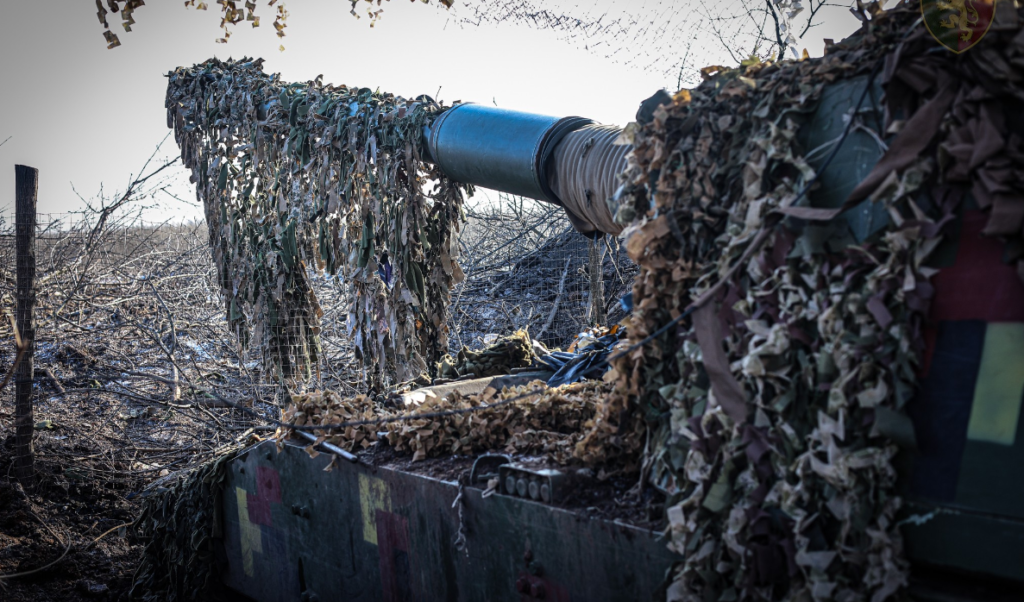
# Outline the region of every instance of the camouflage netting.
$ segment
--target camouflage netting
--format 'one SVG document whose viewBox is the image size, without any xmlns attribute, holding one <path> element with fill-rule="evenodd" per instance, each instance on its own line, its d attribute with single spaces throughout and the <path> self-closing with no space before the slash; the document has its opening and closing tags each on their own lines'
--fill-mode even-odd
<svg viewBox="0 0 1024 602">
<path fill-rule="evenodd" d="M 387 379 L 407 380 L 432 367 L 447 349 L 447 310 L 450 288 L 461 279 L 456 242 L 466 187 L 448 179 L 422 161 L 421 132 L 445 109 L 426 96 L 411 100 L 362 88 L 337 87 L 317 81 L 286 84 L 262 71 L 262 60 L 212 61 L 170 73 L 166 101 L 168 119 L 205 211 L 228 319 L 243 345 L 252 344 L 261 350 L 266 368 L 284 377 L 308 375 L 319 353 L 319 320 L 322 313 L 308 281 L 307 267 L 341 273 L 356 292 L 349 323 L 358 355 L 378 387 Z"/>
<path fill-rule="evenodd" d="M 535 357 L 531 339 L 526 331 L 521 330 L 499 339 L 494 343 L 481 350 L 473 351 L 464 346 L 455 356 L 445 355 L 437 366 L 437 377 L 445 379 L 476 378 L 509 374 L 513 368 L 522 368 L 530 366 Z"/>
<path fill-rule="evenodd" d="M 638 343 L 676 318 L 697 298 L 710 301 L 664 334 L 615 361 L 604 383 L 572 384 L 481 412 L 387 424 L 387 442 L 418 457 L 501 449 L 522 453 L 546 453 L 560 461 L 634 469 L 667 496 L 669 547 L 684 557 L 674 568 L 666 594 L 669 600 L 879 601 L 902 597 L 909 572 L 895 518 L 901 505 L 893 462 L 900 445 L 910 444 L 914 433 L 903 408 L 915 390 L 925 317 L 932 297 L 933 259 L 955 232 L 958 214 L 971 203 L 990 214 L 986 234 L 1005 240 L 1006 258 L 1024 276 L 1024 143 L 1016 133 L 1024 94 L 1024 38 L 1013 3 L 997 3 L 998 19 L 979 44 L 960 55 L 943 50 L 924 28 L 916 1 L 883 12 L 876 3 L 862 7 L 863 30 L 817 59 L 769 64 L 753 59 L 737 69 L 707 68 L 704 83 L 658 108 L 649 121 L 630 127 L 635 145 L 618 218 L 629 226 L 627 249 L 641 269 L 633 288 L 635 311 L 627 320 L 629 343 Z M 886 152 L 841 207 L 812 209 L 800 193 L 816 176 L 798 135 L 830 83 L 855 77 L 865 86 L 870 73 L 886 88 L 884 124 L 856 111 L 845 116 L 858 129 L 871 132 Z M 295 396 L 284 418 L 302 425 L 394 416 L 363 398 L 348 400 L 326 393 Z M 886 210 L 888 224 L 858 241 L 842 213 L 866 200 Z M 417 412 L 475 407 L 524 392 L 518 389 L 465 398 L 454 395 L 426 402 Z M 382 425 L 364 425 L 321 438 L 351 450 L 375 442 Z"/>
<path fill-rule="evenodd" d="M 601 468 L 600 477 L 626 472 L 635 472 L 640 456 L 642 424 L 634 423 L 632 429 L 608 428 L 602 407 L 609 397 L 611 386 L 601 382 L 587 382 L 548 388 L 539 380 L 529 385 L 496 391 L 490 389 L 478 395 L 462 396 L 457 393 L 428 399 L 414 410 L 423 414 L 442 411 L 466 409 L 522 397 L 505 405 L 474 412 L 406 421 L 348 427 L 344 431 L 321 434 L 317 443 L 328 442 L 353 452 L 368 447 L 383 433 L 389 445 L 398 450 L 412 453 L 414 460 L 453 454 L 467 454 L 502 450 L 511 454 L 542 455 L 562 464 L 579 464 Z M 284 420 L 297 426 L 336 424 L 341 422 L 393 417 L 402 413 L 382 408 L 374 409 L 374 404 L 364 396 L 346 400 L 333 392 L 292 395 L 292 402 L 284 412 Z M 282 441 L 291 435 L 291 429 L 280 429 L 277 440 Z M 307 447 L 307 452 L 316 456 L 315 444 Z"/>
<path fill-rule="evenodd" d="M 216 554 L 222 527 L 221 507 L 228 462 L 240 454 L 241 446 L 222 452 L 211 460 L 192 470 L 167 490 L 144 499 L 139 516 L 134 523 L 138 536 L 145 542 L 142 558 L 134 576 L 130 598 L 151 602 L 173 602 L 203 599 L 202 594 L 214 588 L 218 576 Z"/>
<path fill-rule="evenodd" d="M 978 46 L 958 56 L 939 47 L 922 26 L 916 1 L 883 12 L 877 4 L 864 7 L 862 31 L 816 60 L 770 64 L 753 61 L 736 70 L 706 70 L 706 82 L 658 109 L 650 122 L 637 126 L 628 184 L 632 187 L 618 217 L 631 223 L 627 248 L 641 270 L 634 286 L 636 309 L 628 321 L 629 342 L 638 342 L 681 314 L 693 300 L 707 294 L 711 301 L 654 342 L 614 363 L 616 388 L 609 410 L 640 411 L 647 419 L 655 451 L 644 463 L 650 482 L 667 492 L 670 548 L 686 557 L 674 569 L 668 600 L 883 600 L 900 596 L 909 574 L 895 517 L 900 505 L 893 462 L 902 434 L 914 433 L 902 409 L 914 390 L 924 319 L 932 295 L 930 258 L 951 231 L 966 191 L 992 216 L 986 233 L 1006 237 L 1008 261 L 1021 259 L 1021 225 L 1024 214 L 1024 155 L 1019 137 L 1003 135 L 1011 107 L 1024 98 L 1024 42 L 1012 4 Z M 870 72 L 876 65 L 886 92 L 886 121 L 877 139 L 896 134 L 876 167 L 839 209 L 812 209 L 796 195 L 815 176 L 796 133 L 828 83 Z M 840 213 L 867 198 L 888 210 L 888 225 L 861 242 L 855 240 Z M 874 126 L 856 113 L 857 127 Z"/>
</svg>

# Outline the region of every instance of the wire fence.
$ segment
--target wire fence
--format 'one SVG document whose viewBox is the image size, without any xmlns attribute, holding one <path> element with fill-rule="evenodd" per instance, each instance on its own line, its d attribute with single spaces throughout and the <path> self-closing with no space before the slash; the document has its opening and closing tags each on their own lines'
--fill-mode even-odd
<svg viewBox="0 0 1024 602">
<path fill-rule="evenodd" d="M 618 301 L 631 287 L 637 268 L 627 257 L 624 249 L 614 237 L 603 237 L 593 240 L 574 231 L 561 208 L 520 197 L 501 195 L 497 203 L 479 204 L 468 211 L 469 220 L 460 240 L 461 260 L 467 278 L 453 292 L 450 328 L 453 353 L 463 346 L 478 348 L 501 336 L 523 329 L 549 347 L 566 347 L 579 333 L 596 324 L 614 323 L 623 317 Z M 595 254 L 601 291 L 592 292 L 591 259 Z"/>
<path fill-rule="evenodd" d="M 85 476 L 127 492 L 138 486 L 138 480 L 193 465 L 262 422 L 200 393 L 200 389 L 221 390 L 264 415 L 274 415 L 275 387 L 265 384 L 237 354 L 238 346 L 224 326 L 222 307 L 215 288 L 205 225 L 145 222 L 136 211 L 84 211 L 76 213 L 37 214 L 35 338 L 33 400 L 38 460 L 36 470 L 49 481 L 68 484 L 62 469 L 69 458 L 88 457 L 96 461 L 82 464 Z M 4 314 L 13 313 L 16 293 L 14 219 L 0 215 L 0 305 Z M 7 373 L 16 359 L 14 344 L 0 345 L 0 372 Z M 14 341 L 13 323 L 5 314 L 0 321 L 0 340 Z M 9 408 L 14 388 L 5 388 L 0 408 Z M 13 431 L 12 420 L 1 420 L 0 433 Z"/>
<path fill-rule="evenodd" d="M 667 87 L 698 84 L 701 80 L 701 67 L 717 64 L 736 64 L 752 55 L 767 58 L 772 55 L 795 54 L 799 40 L 821 24 L 826 14 L 833 17 L 851 3 L 820 0 L 797 2 L 790 0 L 728 0 L 713 2 L 705 0 L 632 0 L 628 2 L 609 0 L 582 0 L 570 3 L 556 4 L 539 0 L 464 0 L 453 7 L 453 19 L 462 26 L 513 23 L 540 30 L 551 30 L 566 42 L 612 62 L 663 76 Z"/>
<path fill-rule="evenodd" d="M 144 221 L 137 212 L 81 212 L 37 215 L 37 361 L 51 383 L 74 388 L 104 386 L 132 395 L 150 396 L 164 391 L 179 399 L 188 382 L 200 383 L 230 394 L 269 404 L 280 401 L 282 378 L 261 361 L 260 350 L 245 347 L 229 329 L 204 222 L 181 223 Z M 615 238 L 589 239 L 573 231 L 560 208 L 519 197 L 500 196 L 498 203 L 486 201 L 470 206 L 459 244 L 465 280 L 453 290 L 449 324 L 451 352 L 484 347 L 498 337 L 523 328 L 550 347 L 565 347 L 583 330 L 600 322 L 613 323 L 623 316 L 618 301 L 630 289 L 636 269 Z M 341 278 L 311 271 L 308 276 L 322 313 L 319 322 L 319 346 L 307 378 L 282 379 L 289 390 L 332 390 L 351 395 L 366 392 L 365 380 L 347 336 L 348 313 L 353 299 Z M 14 219 L 0 214 L 0 294 L 5 312 L 14 307 L 15 289 Z M 596 252 L 600 269 L 600 304 L 595 304 L 591 289 L 591 263 Z M 13 362 L 14 348 L 0 347 L 0 368 Z M 295 333 L 280 333 L 284 339 L 304 340 Z M 5 319 L 0 332 L 12 329 Z"/>
<path fill-rule="evenodd" d="M 162 373 L 163 378 L 173 378 L 174 364 L 195 370 L 197 378 L 219 380 L 225 367 L 244 377 L 245 388 L 258 387 L 258 397 L 269 396 L 278 383 L 228 329 L 204 223 L 148 222 L 133 214 L 109 215 L 104 221 L 89 212 L 37 215 L 37 316 L 41 323 L 37 357 L 66 353 L 70 347 L 82 346 L 71 353 L 86 357 L 90 349 L 117 356 L 118 367 Z M 352 363 L 351 351 L 344 341 L 345 295 L 339 282 L 328 277 L 313 276 L 324 315 L 322 330 L 324 351 L 313 377 L 314 385 L 341 388 L 358 380 L 341 375 L 336 367 Z M 12 220 L 0 216 L 0 293 L 6 307 L 13 303 L 15 253 Z"/>
</svg>

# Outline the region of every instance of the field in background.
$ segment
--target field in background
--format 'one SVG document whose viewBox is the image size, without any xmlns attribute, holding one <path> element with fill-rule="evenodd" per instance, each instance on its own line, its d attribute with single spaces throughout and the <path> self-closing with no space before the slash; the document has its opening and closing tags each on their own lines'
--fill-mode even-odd
<svg viewBox="0 0 1024 602">
<path fill-rule="evenodd" d="M 131 212 L 86 211 L 81 213 L 38 216 L 35 398 L 37 491 L 27 493 L 10 477 L 14 386 L 0 392 L 0 575 L 47 567 L 32 576 L 7 582 L 4 599 L 117 599 L 128 587 L 140 550 L 126 524 L 132 522 L 139 497 L 227 448 L 272 433 L 282 390 L 274 375 L 262 372 L 259 358 L 241 349 L 225 320 L 204 224 L 147 223 Z M 589 268 L 597 250 L 605 305 L 611 322 L 621 318 L 617 300 L 630 288 L 635 269 L 613 238 L 592 241 L 573 232 L 560 208 L 523 199 L 505 197 L 469 208 L 460 242 L 461 262 L 467 279 L 453 291 L 449 328 L 452 353 L 464 345 L 478 349 L 495 337 L 524 328 L 550 346 L 565 346 L 595 319 Z M 289 382 L 291 389 L 330 389 L 347 394 L 366 392 L 345 334 L 349 298 L 340 279 L 316 274 L 311 280 L 322 308 L 321 357 L 311 382 Z M 7 373 L 15 356 L 12 322 L 15 294 L 13 222 L 0 218 L 0 362 L 0 372 Z M 223 398 L 245 407 L 243 411 L 223 402 Z M 98 544 L 91 541 L 110 530 Z"/>
<path fill-rule="evenodd" d="M 460 262 L 468 278 L 453 291 L 450 323 L 452 352 L 463 345 L 476 349 L 488 335 L 504 335 L 523 328 L 550 347 L 565 347 L 581 332 L 597 322 L 614 323 L 624 317 L 618 301 L 631 287 L 637 270 L 615 238 L 606 236 L 593 241 L 575 232 L 560 207 L 526 199 L 501 195 L 498 203 L 479 204 L 467 210 L 468 220 L 460 238 Z M 598 319 L 591 296 L 590 260 L 592 244 L 596 249 L 600 270 L 602 307 L 607 309 L 607 319 Z"/>
</svg>

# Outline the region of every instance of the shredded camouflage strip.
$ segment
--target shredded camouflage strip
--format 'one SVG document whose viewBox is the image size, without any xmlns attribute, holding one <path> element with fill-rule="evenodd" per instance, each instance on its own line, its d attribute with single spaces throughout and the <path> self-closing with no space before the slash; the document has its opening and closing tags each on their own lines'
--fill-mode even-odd
<svg viewBox="0 0 1024 602">
<path fill-rule="evenodd" d="M 475 407 L 536 392 L 507 405 L 464 414 L 437 418 L 427 418 L 377 425 L 362 425 L 319 435 L 317 443 L 327 442 L 353 452 L 371 446 L 381 434 L 395 450 L 412 453 L 414 460 L 453 454 L 468 454 L 501 450 L 513 454 L 542 455 L 563 464 L 577 463 L 602 468 L 601 476 L 634 470 L 639 460 L 639 444 L 629 445 L 634 454 L 594 454 L 589 445 L 580 445 L 586 436 L 593 442 L 602 441 L 604 450 L 618 449 L 623 438 L 616 429 L 603 428 L 604 420 L 600 407 L 609 397 L 610 385 L 592 381 L 548 389 L 540 380 L 529 385 L 497 391 L 490 389 L 478 395 L 467 396 L 451 393 L 441 398 L 431 397 L 413 410 L 420 413 Z M 299 426 L 333 424 L 348 421 L 396 416 L 399 412 L 375 406 L 367 397 L 345 399 L 332 392 L 295 395 L 284 413 L 284 420 Z M 277 440 L 283 441 L 291 435 L 290 429 L 280 429 Z M 317 454 L 314 443 L 306 448 L 312 457 Z M 606 462 L 613 456 L 615 463 Z"/>
<path fill-rule="evenodd" d="M 533 363 L 535 356 L 530 337 L 526 331 L 520 330 L 512 334 L 501 338 L 492 344 L 483 349 L 475 351 L 464 347 L 454 357 L 446 354 L 437 365 L 437 377 L 443 379 L 476 378 L 509 374 L 512 369 L 528 367 Z"/>
<path fill-rule="evenodd" d="M 319 320 L 322 313 L 308 281 L 309 270 L 318 269 L 341 275 L 356 292 L 349 323 L 358 355 L 378 387 L 387 379 L 407 380 L 431 368 L 447 349 L 447 309 L 450 288 L 461 279 L 456 242 L 465 187 L 449 180 L 422 161 L 422 132 L 444 108 L 426 96 L 411 100 L 367 89 L 327 85 L 320 81 L 286 84 L 262 71 L 262 60 L 212 61 L 170 73 L 166 101 L 169 122 L 203 204 L 229 321 L 242 343 L 260 348 L 266 368 L 286 377 L 308 376 L 319 356 Z"/>
<path fill-rule="evenodd" d="M 203 594 L 211 589 L 219 575 L 216 553 L 222 531 L 222 503 L 228 463 L 240 453 L 242 447 L 236 447 L 217 456 L 189 473 L 166 491 L 144 498 L 139 516 L 134 523 L 139 538 L 145 542 L 142 558 L 134 576 L 130 598 L 150 602 L 181 602 L 203 599 Z"/>
<path fill-rule="evenodd" d="M 742 261 L 720 296 L 654 343 L 615 362 L 616 398 L 608 407 L 645 413 L 653 442 L 644 469 L 649 481 L 667 493 L 670 548 L 685 557 L 675 568 L 666 599 L 673 601 L 741 600 L 887 600 L 904 595 L 909 570 L 895 518 L 900 505 L 893 459 L 900 445 L 912 445 L 913 429 L 902 409 L 915 388 L 922 325 L 933 291 L 928 260 L 948 230 L 968 185 L 983 208 L 994 207 L 989 233 L 1007 236 L 1009 260 L 1020 258 L 1022 185 L 1010 169 L 1024 154 L 999 155 L 989 150 L 1020 147 L 1020 140 L 983 135 L 999 128 L 992 97 L 1020 98 L 1018 67 L 1024 38 L 983 40 L 975 57 L 938 53 L 917 20 L 916 5 L 905 4 L 887 12 L 874 3 L 864 7 L 862 31 L 818 59 L 767 65 L 753 59 L 738 70 L 706 69 L 704 84 L 659 108 L 649 122 L 635 126 L 635 151 L 628 177 L 632 188 L 618 218 L 630 224 L 627 247 L 641 269 L 634 287 L 635 312 L 628 320 L 629 341 L 637 342 L 666 323 Z M 877 167 L 851 195 L 848 204 L 867 199 L 886 207 L 889 225 L 858 243 L 836 210 L 812 209 L 803 201 L 787 209 L 814 175 L 796 134 L 828 83 L 870 71 L 885 57 L 881 80 L 886 87 L 887 120 L 875 139 L 889 138 Z M 766 242 L 746 259 L 742 254 L 761 239 Z M 999 209 L 1016 217 L 1009 224 L 997 218 Z M 857 113 L 858 127 L 879 128 Z"/>
</svg>

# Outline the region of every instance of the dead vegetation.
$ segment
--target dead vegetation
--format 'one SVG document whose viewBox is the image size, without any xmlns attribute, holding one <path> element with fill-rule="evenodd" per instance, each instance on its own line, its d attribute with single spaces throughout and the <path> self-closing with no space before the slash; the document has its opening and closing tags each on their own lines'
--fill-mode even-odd
<svg viewBox="0 0 1024 602">
<path fill-rule="evenodd" d="M 349 396 L 367 392 L 345 335 L 350 298 L 339 278 L 312 276 L 313 287 L 323 310 L 320 359 L 311 381 L 282 380 L 261 370 L 262 362 L 241 350 L 226 321 L 204 223 L 144 222 L 138 203 L 156 187 L 141 184 L 113 202 L 72 214 L 39 215 L 37 234 L 37 333 L 35 345 L 36 487 L 26 491 L 9 476 L 13 436 L 13 386 L 3 390 L 0 417 L 0 586 L 5 600 L 68 599 L 118 599 L 126 595 L 142 549 L 130 526 L 143 496 L 172 484 L 179 476 L 231 446 L 271 434 L 270 418 L 277 418 L 283 390 L 332 390 Z M 452 348 L 479 348 L 492 338 L 525 326 L 552 345 L 564 344 L 589 324 L 588 240 L 571 231 L 560 209 L 525 200 L 502 198 L 500 203 L 479 202 L 470 211 L 460 247 L 467 278 L 453 293 Z M 612 308 L 632 280 L 631 263 L 623 262 L 615 241 L 597 240 L 604 248 L 605 302 Z M 13 223 L 0 219 L 0 292 L 5 314 L 13 311 L 15 294 Z M 13 343 L 0 346 L 0 372 L 7 373 L 16 355 Z M 0 334 L 4 341 L 13 341 L 11 322 L 5 315 Z M 228 406 L 218 396 L 246 406 L 252 415 Z"/>
<path fill-rule="evenodd" d="M 258 411 L 269 411 L 274 392 L 237 352 L 211 285 L 211 269 L 204 225 L 146 224 L 133 212 L 86 211 L 77 215 L 43 216 L 37 240 L 38 296 L 35 358 L 36 484 L 27 493 L 9 477 L 13 428 L 13 387 L 5 390 L 0 412 L 0 432 L 5 439 L 0 461 L 0 570 L 8 599 L 63 599 L 117 597 L 130 582 L 136 551 L 125 525 L 134 519 L 133 502 L 147 485 L 169 478 L 203 461 L 220 448 L 251 436 L 254 419 L 220 406 L 203 391 L 223 390 L 247 400 Z M 6 222 L 0 237 L 0 252 L 4 267 L 14 265 L 12 228 Z M 13 306 L 14 277 L 4 269 L 0 291 L 6 312 Z M 14 360 L 13 344 L 0 348 L 0 367 L 6 374 Z M 0 334 L 5 341 L 13 340 L 11 324 L 6 318 Z M 6 577 L 43 567 L 42 571 L 19 578 Z M 91 540 L 113 528 L 93 550 Z"/>
<path fill-rule="evenodd" d="M 34 363 L 35 478 L 25 488 L 12 477 L 14 426 L 14 386 L 3 388 L 0 407 L 0 600 L 117 599 L 125 595 L 141 552 L 131 529 L 139 500 L 222 450 L 267 432 L 259 416 L 275 416 L 280 382 L 239 351 L 235 335 L 228 331 L 217 289 L 205 223 L 153 223 L 142 220 L 147 203 L 167 185 L 160 166 L 135 180 L 124 194 L 99 200 L 76 213 L 37 216 L 36 257 L 37 306 Z M 317 287 L 328 317 L 323 367 L 316 375 L 317 384 L 340 390 L 355 390 L 350 351 L 340 338 L 345 312 L 339 286 L 321 279 Z M 0 323 L 0 373 L 7 375 L 16 359 L 12 319 L 16 285 L 14 223 L 0 217 L 0 298 L 4 314 Z M 220 393 L 248 407 L 252 415 L 231 408 L 216 398 Z"/>
<path fill-rule="evenodd" d="M 459 241 L 460 262 L 467 277 L 452 293 L 451 347 L 454 352 L 464 345 L 474 349 L 500 336 L 524 329 L 535 339 L 550 347 L 565 347 L 581 332 L 597 322 L 614 325 L 624 315 L 617 301 L 631 289 L 636 268 L 614 237 L 604 237 L 592 241 L 573 230 L 560 207 L 522 198 L 502 195 L 497 203 L 478 203 L 468 209 L 468 223 Z M 607 320 L 598 320 L 593 308 L 590 279 L 590 248 L 593 244 L 600 257 L 603 306 L 607 308 Z"/>
</svg>

